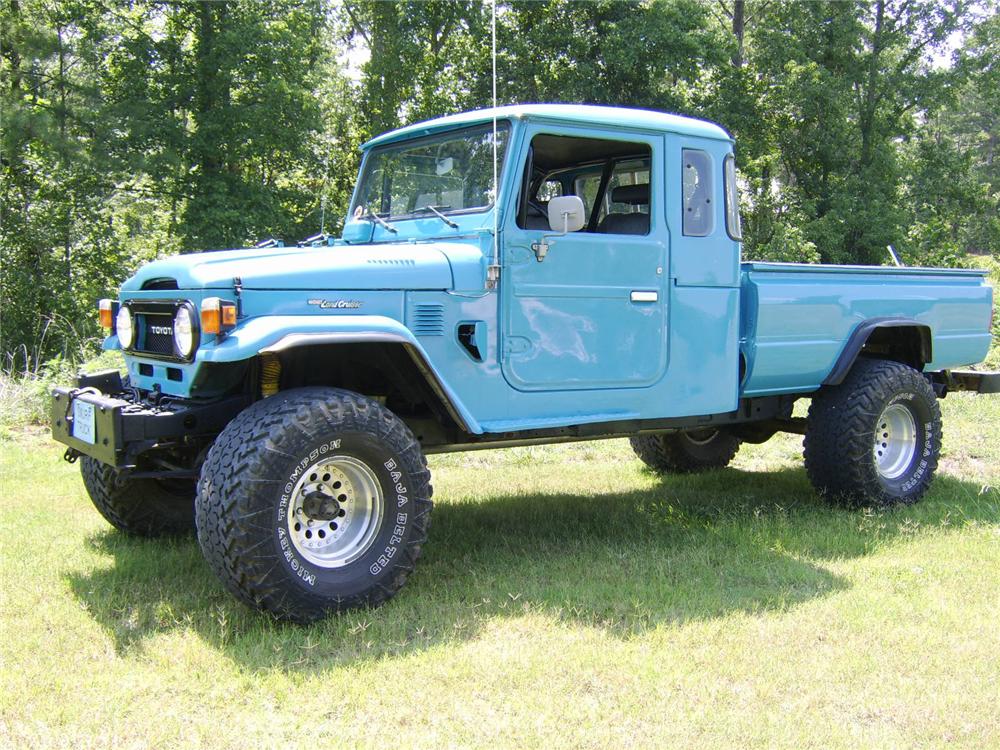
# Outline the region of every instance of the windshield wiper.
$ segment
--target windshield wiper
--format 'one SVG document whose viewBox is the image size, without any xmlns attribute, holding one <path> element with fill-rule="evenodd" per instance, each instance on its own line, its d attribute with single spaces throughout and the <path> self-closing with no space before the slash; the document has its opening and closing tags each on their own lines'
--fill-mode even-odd
<svg viewBox="0 0 1000 750">
<path fill-rule="evenodd" d="M 398 231 L 394 226 L 374 212 L 368 212 L 368 213 L 360 217 L 359 218 L 376 222 L 388 231 L 392 232 L 394 234 L 398 233 Z"/>
<path fill-rule="evenodd" d="M 414 209 L 414 212 L 423 211 L 430 211 L 452 228 L 458 228 L 458 224 L 453 221 L 440 211 L 441 208 L 446 209 L 450 208 L 450 206 L 441 206 L 425 205 Z"/>
</svg>

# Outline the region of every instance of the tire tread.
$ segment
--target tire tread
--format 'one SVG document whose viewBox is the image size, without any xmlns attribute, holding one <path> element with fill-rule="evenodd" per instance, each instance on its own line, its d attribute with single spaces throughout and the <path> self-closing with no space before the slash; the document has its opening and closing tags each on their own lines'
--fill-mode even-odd
<svg viewBox="0 0 1000 750">
<path fill-rule="evenodd" d="M 941 443 L 941 421 L 940 408 L 932 387 L 920 373 L 905 364 L 889 360 L 865 358 L 858 360 L 841 385 L 825 388 L 812 399 L 808 415 L 808 425 L 804 442 L 805 465 L 808 477 L 820 495 L 832 502 L 849 506 L 865 505 L 879 507 L 915 503 L 927 492 L 936 469 Z M 901 497 L 891 492 L 878 480 L 871 457 L 872 443 L 872 425 L 883 409 L 881 404 L 893 394 L 910 389 L 930 402 L 932 419 L 932 448 L 928 467 L 914 488 Z"/>
<path fill-rule="evenodd" d="M 639 435 L 630 438 L 630 444 L 638 458 L 650 468 L 659 473 L 692 473 L 727 467 L 739 450 L 742 441 L 730 433 L 720 430 L 716 438 L 701 451 L 701 455 L 691 452 L 691 447 L 682 433 Z"/>
<path fill-rule="evenodd" d="M 279 618 L 308 623 L 334 611 L 378 606 L 393 596 L 404 584 L 420 554 L 429 524 L 432 492 L 426 460 L 417 440 L 403 421 L 376 402 L 350 391 L 313 386 L 284 392 L 255 403 L 238 415 L 221 433 L 209 453 L 201 475 L 196 503 L 198 538 L 206 560 L 228 590 L 245 603 L 268 611 Z M 358 596 L 329 598 L 290 587 L 273 554 L 255 555 L 257 549 L 268 542 L 260 533 L 271 525 L 262 526 L 256 519 L 270 511 L 261 489 L 280 480 L 268 475 L 269 455 L 294 458 L 280 449 L 281 436 L 291 429 L 299 431 L 306 437 L 334 433 L 346 429 L 372 432 L 389 445 L 411 471 L 414 523 L 404 548 L 392 563 L 392 572 Z M 410 563 L 400 565 L 405 556 Z"/>
</svg>

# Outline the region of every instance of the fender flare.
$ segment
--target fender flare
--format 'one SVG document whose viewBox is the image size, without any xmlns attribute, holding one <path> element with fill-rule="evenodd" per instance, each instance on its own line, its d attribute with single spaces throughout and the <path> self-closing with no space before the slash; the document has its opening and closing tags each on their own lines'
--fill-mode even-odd
<svg viewBox="0 0 1000 750">
<path fill-rule="evenodd" d="M 877 317 L 863 321 L 854 329 L 828 375 L 822 382 L 822 385 L 839 385 L 847 376 L 861 352 L 874 332 L 881 329 L 896 328 L 914 328 L 919 336 L 919 356 L 924 364 L 932 361 L 932 332 L 929 325 L 910 318 Z"/>
<path fill-rule="evenodd" d="M 473 434 L 482 434 L 482 428 L 441 375 L 411 331 L 399 321 L 385 316 L 365 315 L 297 316 L 265 316 L 248 320 L 223 338 L 214 346 L 200 347 L 196 357 L 197 361 L 218 363 L 241 361 L 266 353 L 278 353 L 302 346 L 325 344 L 342 344 L 367 342 L 397 344 L 403 347 L 429 385 L 461 429 Z"/>
</svg>

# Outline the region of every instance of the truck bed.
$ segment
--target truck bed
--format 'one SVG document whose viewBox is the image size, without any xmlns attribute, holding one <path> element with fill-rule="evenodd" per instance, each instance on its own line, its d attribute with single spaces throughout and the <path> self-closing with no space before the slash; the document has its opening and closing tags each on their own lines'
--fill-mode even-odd
<svg viewBox="0 0 1000 750">
<path fill-rule="evenodd" d="M 817 388 L 830 372 L 854 330 L 866 320 L 874 318 L 908 318 L 931 327 L 934 360 L 925 367 L 926 372 L 957 367 L 981 361 L 989 349 L 992 292 L 983 270 L 749 262 L 741 264 L 742 287 L 740 344 L 747 365 L 741 391 L 747 396 L 803 391 Z"/>
</svg>

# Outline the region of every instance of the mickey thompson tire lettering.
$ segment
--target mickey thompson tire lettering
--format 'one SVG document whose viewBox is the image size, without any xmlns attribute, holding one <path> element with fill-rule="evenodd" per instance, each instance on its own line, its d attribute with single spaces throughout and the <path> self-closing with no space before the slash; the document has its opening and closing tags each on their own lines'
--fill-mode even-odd
<svg viewBox="0 0 1000 750">
<path fill-rule="evenodd" d="M 915 503 L 926 493 L 936 469 L 941 446 L 941 413 L 934 390 L 924 376 L 909 366 L 893 361 L 863 358 L 858 360 L 841 385 L 823 388 L 812 400 L 808 415 L 808 426 L 804 442 L 805 464 L 808 476 L 819 493 L 830 501 L 851 506 L 888 507 Z M 891 471 L 879 470 L 879 447 L 875 439 L 888 413 L 903 414 L 902 422 L 913 429 L 909 449 Z"/>
<path fill-rule="evenodd" d="M 425 458 L 416 437 L 400 419 L 375 401 L 352 392 L 332 388 L 312 387 L 285 391 L 253 404 L 236 417 L 217 438 L 203 467 L 195 505 L 198 539 L 206 560 L 225 586 L 242 601 L 284 619 L 306 623 L 338 611 L 382 604 L 404 584 L 420 554 L 429 524 L 432 488 Z M 329 558 L 303 547 L 296 520 L 302 518 L 301 491 L 302 483 L 316 477 L 316 466 L 346 467 L 357 477 L 369 477 L 366 523 L 371 530 L 348 558 Z M 333 536 L 338 518 L 351 515 L 327 495 L 314 490 L 307 499 L 325 531 Z"/>
<path fill-rule="evenodd" d="M 160 481 L 152 479 L 135 479 L 124 477 L 114 468 L 88 456 L 83 456 L 80 461 L 82 478 L 86 489 L 95 507 L 108 522 L 120 531 L 134 535 L 152 537 L 163 535 L 189 534 L 195 529 L 194 506 L 195 486 L 193 481 Z"/>
<path fill-rule="evenodd" d="M 630 444 L 639 459 L 654 471 L 665 473 L 690 473 L 726 467 L 731 461 L 739 449 L 741 441 L 730 433 L 724 430 L 709 429 L 675 433 L 644 435 L 640 435 L 630 438 Z"/>
</svg>

